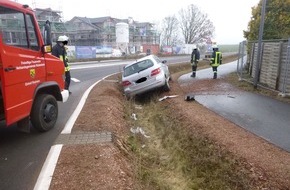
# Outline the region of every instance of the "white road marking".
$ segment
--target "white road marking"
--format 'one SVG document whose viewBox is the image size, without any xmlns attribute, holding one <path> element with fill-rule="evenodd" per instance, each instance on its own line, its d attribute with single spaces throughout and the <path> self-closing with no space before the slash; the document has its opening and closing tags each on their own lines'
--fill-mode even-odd
<svg viewBox="0 0 290 190">
<path fill-rule="evenodd" d="M 46 159 L 39 176 L 35 185 L 34 190 L 48 190 L 50 185 L 55 168 L 63 145 L 61 144 L 57 145 L 52 146 Z"/>
<path fill-rule="evenodd" d="M 81 81 L 75 78 L 71 78 L 72 81 L 76 82 L 80 82 Z"/>
</svg>

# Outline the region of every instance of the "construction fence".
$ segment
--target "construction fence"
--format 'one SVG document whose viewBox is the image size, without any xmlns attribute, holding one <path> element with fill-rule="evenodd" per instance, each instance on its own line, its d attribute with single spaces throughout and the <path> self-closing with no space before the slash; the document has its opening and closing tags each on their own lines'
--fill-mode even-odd
<svg viewBox="0 0 290 190">
<path fill-rule="evenodd" d="M 283 95 L 289 95 L 290 93 L 290 39 L 288 40 L 262 41 L 260 48 L 260 54 L 258 51 L 258 42 L 250 42 L 244 41 L 240 43 L 239 50 L 239 57 L 237 69 L 237 72 L 240 78 L 240 79 L 249 81 L 255 83 L 256 80 L 258 85 L 280 92 Z M 257 61 L 260 60 L 260 63 Z"/>
</svg>

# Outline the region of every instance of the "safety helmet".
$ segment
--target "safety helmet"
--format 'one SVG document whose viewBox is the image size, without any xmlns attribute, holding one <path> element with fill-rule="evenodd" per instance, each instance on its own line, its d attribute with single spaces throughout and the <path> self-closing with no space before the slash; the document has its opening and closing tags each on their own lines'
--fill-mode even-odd
<svg viewBox="0 0 290 190">
<path fill-rule="evenodd" d="M 197 47 L 198 46 L 194 45 L 192 47 L 193 51 L 195 49 L 197 49 Z"/>
<path fill-rule="evenodd" d="M 212 47 L 213 51 L 218 51 L 218 47 L 215 43 Z"/>
<path fill-rule="evenodd" d="M 215 43 L 212 47 L 214 50 L 214 48 L 218 48 L 218 47 Z"/>
<path fill-rule="evenodd" d="M 66 43 L 69 39 L 67 36 L 63 35 L 64 36 L 59 36 L 57 41 L 60 42 L 65 42 L 66 40 Z"/>
</svg>

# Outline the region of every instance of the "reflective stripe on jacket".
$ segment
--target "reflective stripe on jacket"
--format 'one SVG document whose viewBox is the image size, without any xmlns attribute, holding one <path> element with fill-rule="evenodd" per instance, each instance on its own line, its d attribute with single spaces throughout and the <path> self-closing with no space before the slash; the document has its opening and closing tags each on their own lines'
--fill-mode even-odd
<svg viewBox="0 0 290 190">
<path fill-rule="evenodd" d="M 60 55 L 59 57 L 61 61 L 64 61 L 63 55 Z"/>
<path fill-rule="evenodd" d="M 211 62 L 211 66 L 218 67 L 221 63 L 222 65 L 222 53 L 218 51 L 214 51 L 212 55 Z"/>
</svg>

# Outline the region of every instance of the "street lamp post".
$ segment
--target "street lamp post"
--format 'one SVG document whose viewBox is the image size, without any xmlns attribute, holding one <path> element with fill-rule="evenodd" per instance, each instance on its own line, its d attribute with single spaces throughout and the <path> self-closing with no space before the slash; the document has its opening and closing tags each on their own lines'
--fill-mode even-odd
<svg viewBox="0 0 290 190">
<path fill-rule="evenodd" d="M 267 0 L 263 0 L 262 5 L 261 19 L 260 24 L 259 33 L 258 44 L 257 61 L 255 74 L 254 83 L 254 88 L 257 88 L 257 86 L 260 74 L 261 64 L 261 55 L 262 43 L 262 39 L 264 27 L 265 13 L 266 6 Z"/>
</svg>

